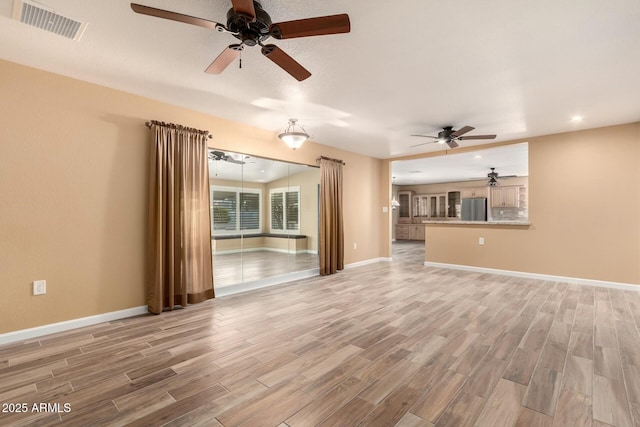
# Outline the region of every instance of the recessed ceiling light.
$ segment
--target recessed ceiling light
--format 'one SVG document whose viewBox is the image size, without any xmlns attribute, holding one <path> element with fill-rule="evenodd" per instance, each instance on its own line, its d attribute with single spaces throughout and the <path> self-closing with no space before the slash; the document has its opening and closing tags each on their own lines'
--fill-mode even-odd
<svg viewBox="0 0 640 427">
<path fill-rule="evenodd" d="M 422 172 L 423 171 L 415 170 L 413 171 L 409 171 L 409 173 L 413 174 L 417 174 Z"/>
<path fill-rule="evenodd" d="M 482 156 L 478 154 L 479 155 L 475 155 L 474 158 L 477 159 L 482 159 Z"/>
<path fill-rule="evenodd" d="M 571 122 L 578 123 L 583 121 L 583 117 L 579 115 L 576 115 L 571 118 Z"/>
</svg>

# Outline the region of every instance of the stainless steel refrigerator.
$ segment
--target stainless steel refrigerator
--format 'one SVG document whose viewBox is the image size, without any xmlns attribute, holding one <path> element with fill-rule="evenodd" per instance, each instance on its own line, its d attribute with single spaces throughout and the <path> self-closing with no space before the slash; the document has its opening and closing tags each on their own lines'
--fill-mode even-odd
<svg viewBox="0 0 640 427">
<path fill-rule="evenodd" d="M 461 215 L 461 219 L 464 221 L 487 221 L 487 198 L 462 198 Z"/>
</svg>

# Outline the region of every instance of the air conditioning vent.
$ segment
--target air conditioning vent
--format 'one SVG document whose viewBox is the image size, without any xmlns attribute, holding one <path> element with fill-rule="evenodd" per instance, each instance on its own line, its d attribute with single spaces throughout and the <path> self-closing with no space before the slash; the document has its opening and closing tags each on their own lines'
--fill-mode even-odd
<svg viewBox="0 0 640 427">
<path fill-rule="evenodd" d="M 86 24 L 62 15 L 36 2 L 27 0 L 14 0 L 13 18 L 21 22 L 44 30 L 73 40 L 79 40 L 86 28 Z"/>
</svg>

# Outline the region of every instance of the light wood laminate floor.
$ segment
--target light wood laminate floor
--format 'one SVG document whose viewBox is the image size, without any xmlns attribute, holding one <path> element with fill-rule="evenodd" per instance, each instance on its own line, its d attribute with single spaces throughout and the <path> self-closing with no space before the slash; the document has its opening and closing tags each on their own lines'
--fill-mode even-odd
<svg viewBox="0 0 640 427">
<path fill-rule="evenodd" d="M 638 426 L 640 422 L 640 295 L 634 292 L 424 267 L 418 263 L 383 262 L 284 285 L 212 300 L 158 316 L 141 316 L 0 347 L 0 403 L 27 403 L 28 413 L 0 413 L 0 425 L 263 426 L 549 426 Z M 33 403 L 61 404 L 61 413 L 31 412 Z"/>
<path fill-rule="evenodd" d="M 425 260 L 425 241 L 409 240 L 397 240 L 392 243 L 392 258 L 394 262 L 405 262 L 422 265 Z"/>
</svg>

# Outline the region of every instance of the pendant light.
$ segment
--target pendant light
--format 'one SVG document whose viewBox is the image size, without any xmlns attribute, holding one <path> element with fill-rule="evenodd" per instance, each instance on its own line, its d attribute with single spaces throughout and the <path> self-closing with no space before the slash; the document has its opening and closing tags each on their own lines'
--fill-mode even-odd
<svg viewBox="0 0 640 427">
<path fill-rule="evenodd" d="M 297 119 L 291 118 L 285 131 L 277 136 L 277 137 L 287 144 L 290 148 L 294 150 L 300 147 L 309 137 L 309 136 L 305 130 L 301 125 L 297 124 Z M 297 127 L 300 130 L 296 130 Z"/>
<path fill-rule="evenodd" d="M 397 200 L 395 195 L 394 193 L 391 201 L 391 205 L 392 209 L 393 210 L 397 209 L 400 205 L 400 204 Z M 397 177 L 392 177 L 392 185 L 395 185 L 395 178 Z"/>
</svg>

